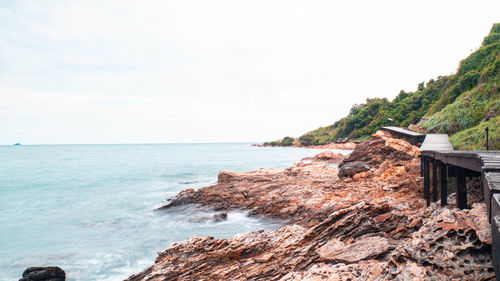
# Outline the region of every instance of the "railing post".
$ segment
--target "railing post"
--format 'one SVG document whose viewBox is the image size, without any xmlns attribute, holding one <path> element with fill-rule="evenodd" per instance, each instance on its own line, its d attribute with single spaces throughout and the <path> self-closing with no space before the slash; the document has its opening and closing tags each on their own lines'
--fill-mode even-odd
<svg viewBox="0 0 500 281">
<path fill-rule="evenodd" d="M 432 194 L 432 202 L 436 202 L 438 199 L 438 188 L 437 179 L 438 181 L 437 167 L 438 159 L 437 161 L 435 157 L 433 160 L 432 166 L 433 164 L 433 169 Z"/>
<path fill-rule="evenodd" d="M 440 193 L 441 201 L 441 206 L 443 207 L 447 205 L 447 165 L 442 162 L 440 162 L 440 175 L 441 195 Z"/>
<path fill-rule="evenodd" d="M 428 156 L 424 156 L 424 199 L 428 200 L 427 201 L 427 206 L 430 206 L 430 180 L 429 175 L 430 177 L 429 164 L 429 158 Z"/>
<path fill-rule="evenodd" d="M 459 209 L 463 209 L 467 208 L 467 197 L 466 182 L 465 169 L 460 167 L 456 167 L 457 191 L 457 206 Z"/>
<path fill-rule="evenodd" d="M 421 164 L 420 166 L 421 170 L 420 168 L 420 173 L 423 178 L 424 174 L 424 156 L 420 155 Z"/>
<path fill-rule="evenodd" d="M 485 128 L 486 136 L 486 150 L 489 150 L 489 128 L 487 127 Z"/>
<path fill-rule="evenodd" d="M 496 273 L 497 281 L 500 271 L 500 230 L 499 232 L 500 224 L 500 216 L 495 216 L 497 217 L 492 217 L 491 221 L 492 239 L 492 247 L 491 252 L 493 268 Z"/>
<path fill-rule="evenodd" d="M 492 221 L 493 217 L 492 212 L 492 205 L 491 207 L 492 201 L 492 192 L 489 187 L 488 183 L 485 178 L 485 173 L 483 169 L 481 172 L 481 188 L 484 200 L 487 206 L 488 217 L 488 221 L 491 225 L 493 223 Z"/>
</svg>

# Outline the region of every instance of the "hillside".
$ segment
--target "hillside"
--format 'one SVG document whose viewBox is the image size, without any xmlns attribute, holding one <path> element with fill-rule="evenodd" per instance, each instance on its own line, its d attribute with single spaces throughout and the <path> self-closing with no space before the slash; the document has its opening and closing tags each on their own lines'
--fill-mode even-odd
<svg viewBox="0 0 500 281">
<path fill-rule="evenodd" d="M 484 129 L 488 126 L 490 130 L 490 144 L 493 149 L 500 149 L 500 24 L 494 24 L 488 36 L 484 38 L 481 47 L 461 62 L 456 73 L 449 76 L 440 76 L 427 82 L 418 83 L 418 90 L 414 92 L 406 92 L 402 90 L 394 100 L 390 101 L 385 98 L 367 99 L 366 103 L 354 105 L 347 116 L 337 121 L 331 125 L 308 132 L 296 139 L 289 137 L 273 142 L 263 143 L 267 145 L 299 145 L 306 146 L 330 143 L 346 139 L 366 139 L 382 126 L 394 126 L 411 127 L 422 132 L 433 133 L 445 133 L 450 135 L 452 144 L 458 149 L 484 149 L 485 144 Z"/>
</svg>

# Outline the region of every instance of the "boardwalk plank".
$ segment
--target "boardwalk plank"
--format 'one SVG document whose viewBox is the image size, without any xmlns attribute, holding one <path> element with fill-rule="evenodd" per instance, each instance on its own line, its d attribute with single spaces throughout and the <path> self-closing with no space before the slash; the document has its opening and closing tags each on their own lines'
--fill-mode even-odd
<svg viewBox="0 0 500 281">
<path fill-rule="evenodd" d="M 448 135 L 444 134 L 428 134 L 425 138 L 423 143 L 420 149 L 420 151 L 453 151 L 453 147 L 449 141 L 449 139 Z"/>
</svg>

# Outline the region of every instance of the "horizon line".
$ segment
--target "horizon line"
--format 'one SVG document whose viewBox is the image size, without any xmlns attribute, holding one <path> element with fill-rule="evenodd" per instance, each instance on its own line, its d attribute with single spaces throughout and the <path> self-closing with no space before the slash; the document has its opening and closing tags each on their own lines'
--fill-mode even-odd
<svg viewBox="0 0 500 281">
<path fill-rule="evenodd" d="M 149 142 L 139 143 L 83 143 L 31 143 L 25 144 L 21 143 L 5 144 L 0 144 L 0 146 L 39 146 L 48 145 L 46 146 L 55 145 L 151 145 L 174 144 L 244 144 L 248 143 L 251 144 L 259 144 L 263 142 L 240 141 L 230 142 L 232 141 L 223 141 L 221 142 L 155 142 L 147 143 Z"/>
</svg>

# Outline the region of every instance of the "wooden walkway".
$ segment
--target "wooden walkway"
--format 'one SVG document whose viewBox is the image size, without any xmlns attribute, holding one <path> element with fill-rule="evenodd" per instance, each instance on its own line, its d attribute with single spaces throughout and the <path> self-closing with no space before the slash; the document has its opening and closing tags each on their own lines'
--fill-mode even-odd
<svg viewBox="0 0 500 281">
<path fill-rule="evenodd" d="M 482 193 L 488 210 L 488 219 L 491 223 L 493 240 L 492 241 L 492 253 L 493 265 L 497 276 L 497 280 L 500 280 L 500 151 L 455 151 L 449 142 L 448 135 L 436 134 L 430 134 L 426 136 L 420 149 L 421 155 L 421 171 L 424 178 L 424 197 L 427 201 L 427 204 L 441 200 L 441 206 L 447 205 L 448 187 L 448 179 L 454 177 L 456 186 L 457 207 L 461 209 L 469 208 L 467 200 L 467 178 L 471 178 L 476 177 L 480 179 Z"/>
<path fill-rule="evenodd" d="M 418 133 L 404 128 L 398 127 L 389 126 L 385 127 L 381 127 L 381 130 L 387 131 L 391 133 L 394 137 L 400 138 L 402 137 L 409 140 L 415 145 L 423 141 L 426 135 L 424 134 Z"/>
</svg>

